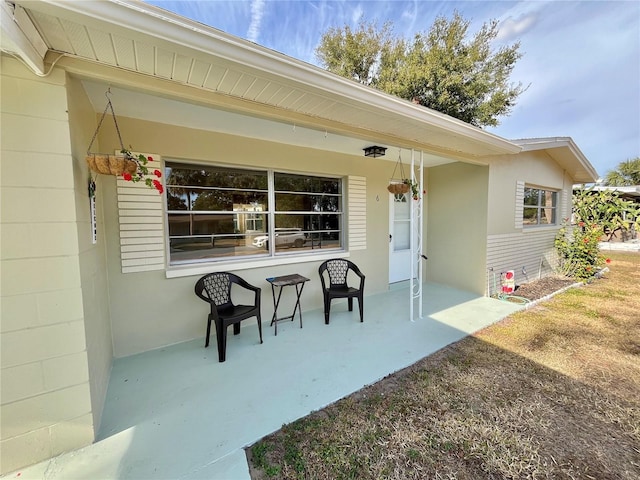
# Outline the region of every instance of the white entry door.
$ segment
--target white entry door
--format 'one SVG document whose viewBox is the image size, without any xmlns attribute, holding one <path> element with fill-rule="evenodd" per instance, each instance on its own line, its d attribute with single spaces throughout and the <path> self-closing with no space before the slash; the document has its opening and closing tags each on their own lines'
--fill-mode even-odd
<svg viewBox="0 0 640 480">
<path fill-rule="evenodd" d="M 390 225 L 389 229 L 390 233 L 389 242 L 389 283 L 394 283 L 410 279 L 410 249 L 411 227 L 410 217 L 411 197 L 409 193 L 404 194 L 389 194 L 390 206 Z"/>
</svg>

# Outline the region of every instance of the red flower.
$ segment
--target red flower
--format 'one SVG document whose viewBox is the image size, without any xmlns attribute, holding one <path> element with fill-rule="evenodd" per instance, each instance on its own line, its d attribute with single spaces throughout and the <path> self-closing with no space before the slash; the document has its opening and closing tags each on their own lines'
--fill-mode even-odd
<svg viewBox="0 0 640 480">
<path fill-rule="evenodd" d="M 583 238 L 583 243 L 588 243 L 588 238 Z"/>
<path fill-rule="evenodd" d="M 585 225 L 586 224 L 582 221 L 578 224 L 580 227 L 584 227 Z"/>
<path fill-rule="evenodd" d="M 155 169 L 157 170 L 154 170 L 154 174 L 159 178 L 161 178 L 162 174 L 159 170 Z"/>
<path fill-rule="evenodd" d="M 148 156 L 147 159 L 149 162 L 153 161 L 153 158 L 150 156 Z"/>
<path fill-rule="evenodd" d="M 163 191 L 163 187 L 162 183 L 155 179 L 153 179 L 152 182 L 153 186 L 157 189 L 160 194 L 162 194 L 164 190 Z"/>
<path fill-rule="evenodd" d="M 124 173 L 123 174 L 123 179 L 126 181 L 131 181 L 132 179 L 132 175 L 130 173 L 126 172 Z"/>
<path fill-rule="evenodd" d="M 609 264 L 611 263 L 611 259 L 609 258 L 607 258 L 605 262 L 607 263 L 605 264 Z"/>
<path fill-rule="evenodd" d="M 587 266 L 586 269 L 587 271 L 591 271 L 591 266 Z"/>
</svg>

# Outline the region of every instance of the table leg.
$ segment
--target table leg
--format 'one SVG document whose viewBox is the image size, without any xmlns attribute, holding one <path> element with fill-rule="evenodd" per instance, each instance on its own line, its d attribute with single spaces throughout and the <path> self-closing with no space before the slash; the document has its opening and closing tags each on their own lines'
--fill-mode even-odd
<svg viewBox="0 0 640 480">
<path fill-rule="evenodd" d="M 275 324 L 275 334 L 277 337 L 277 311 L 280 300 L 282 293 L 283 288 L 281 286 L 280 288 L 277 300 L 276 299 L 275 288 L 273 284 L 271 285 L 272 289 L 272 294 L 274 305 L 274 313 L 272 319 L 271 325 Z"/>
<path fill-rule="evenodd" d="M 296 290 L 297 298 L 292 317 L 292 322 L 295 316 L 296 310 L 298 310 L 300 322 L 300 326 L 302 329 L 302 319 L 301 312 L 300 299 L 302 291 L 304 287 L 304 281 L 303 283 L 297 284 L 295 286 Z"/>
</svg>

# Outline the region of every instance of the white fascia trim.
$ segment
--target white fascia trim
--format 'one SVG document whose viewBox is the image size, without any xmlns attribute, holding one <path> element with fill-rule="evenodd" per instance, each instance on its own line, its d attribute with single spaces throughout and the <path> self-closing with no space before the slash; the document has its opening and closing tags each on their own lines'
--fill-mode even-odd
<svg viewBox="0 0 640 480">
<path fill-rule="evenodd" d="M 59 0 L 42 0 L 48 5 L 147 34 L 209 55 L 215 50 L 215 56 L 243 66 L 249 70 L 257 69 L 270 75 L 294 80 L 307 88 L 314 88 L 334 97 L 338 96 L 346 103 L 356 103 L 373 111 L 378 110 L 424 122 L 470 139 L 489 145 L 505 154 L 514 154 L 521 151 L 520 147 L 508 140 L 454 118 L 370 88 L 317 67 L 194 21 L 137 0 L 121 0 L 78 2 Z"/>
<path fill-rule="evenodd" d="M 44 58 L 48 50 L 48 48 L 23 8 L 17 5 L 9 5 L 6 1 L 0 0 L 1 34 L 1 50 L 7 53 L 18 56 L 38 75 L 45 75 L 44 62 Z"/>
</svg>

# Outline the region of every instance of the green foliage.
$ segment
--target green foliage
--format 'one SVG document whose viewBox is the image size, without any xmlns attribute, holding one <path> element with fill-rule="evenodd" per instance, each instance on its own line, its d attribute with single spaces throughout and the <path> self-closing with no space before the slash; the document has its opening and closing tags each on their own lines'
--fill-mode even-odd
<svg viewBox="0 0 640 480">
<path fill-rule="evenodd" d="M 573 197 L 574 222 L 596 223 L 600 225 L 604 233 L 611 238 L 617 231 L 629 231 L 632 227 L 636 230 L 640 230 L 640 205 L 631 201 L 625 200 L 621 198 L 618 192 L 608 190 L 598 191 L 593 187 L 575 190 Z"/>
<path fill-rule="evenodd" d="M 410 179 L 403 179 L 403 183 L 409 186 L 411 190 L 412 198 L 415 200 L 419 200 L 420 196 L 419 191 L 419 186 L 417 182 Z"/>
<path fill-rule="evenodd" d="M 270 464 L 267 459 L 267 453 L 272 450 L 272 446 L 268 443 L 262 441 L 255 444 L 251 449 L 252 455 L 252 462 L 255 468 L 264 470 L 267 476 L 271 478 L 279 475 L 281 470 L 279 466 Z"/>
<path fill-rule="evenodd" d="M 381 62 L 392 62 L 400 56 L 404 49 L 403 42 L 393 38 L 391 34 L 391 23 L 387 22 L 379 30 L 375 22 L 368 24 L 361 22 L 356 30 L 352 30 L 348 25 L 343 28 L 330 28 L 322 36 L 320 45 L 316 48 L 316 56 L 328 70 L 341 76 L 353 79 L 365 85 L 371 85 L 376 82 L 381 69 L 385 69 L 389 67 Z"/>
<path fill-rule="evenodd" d="M 640 157 L 636 157 L 635 159 L 624 161 L 618 164 L 617 169 L 607 172 L 604 181 L 604 185 L 615 186 L 623 186 L 640 185 Z"/>
<path fill-rule="evenodd" d="M 572 229 L 565 220 L 555 239 L 555 246 L 560 258 L 560 268 L 562 272 L 569 276 L 584 280 L 591 278 L 604 263 L 605 259 L 600 253 L 598 245 L 604 235 L 613 236 L 615 232 L 632 228 L 638 229 L 640 225 L 640 208 L 633 202 L 621 199 L 618 192 L 606 190 L 598 191 L 593 187 L 575 190 L 573 197 L 573 212 L 575 225 Z"/>
<path fill-rule="evenodd" d="M 498 125 L 498 117 L 508 115 L 515 104 L 516 99 L 524 90 L 521 84 L 509 84 L 509 77 L 517 61 L 522 55 L 519 51 L 519 43 L 494 49 L 491 45 L 496 38 L 498 31 L 496 20 L 485 23 L 479 31 L 469 39 L 469 23 L 457 11 L 452 18 L 438 17 L 428 32 L 416 34 L 412 41 L 392 37 L 391 23 L 387 23 L 379 30 L 375 23 L 367 24 L 361 23 L 355 32 L 346 26 L 342 29 L 330 28 L 322 37 L 315 55 L 329 71 L 452 116 L 476 126 Z"/>
<path fill-rule="evenodd" d="M 583 280 L 590 279 L 605 262 L 604 258 L 600 253 L 598 244 L 603 234 L 603 228 L 595 223 L 588 224 L 581 221 L 576 227 L 572 229 L 564 222 L 555 239 L 555 246 L 560 258 L 560 269 L 562 273 L 568 276 Z"/>
</svg>

